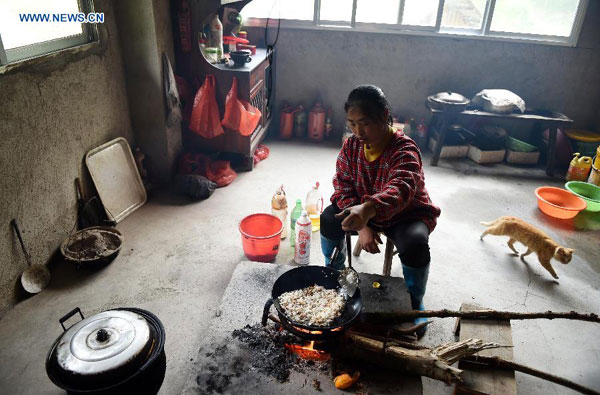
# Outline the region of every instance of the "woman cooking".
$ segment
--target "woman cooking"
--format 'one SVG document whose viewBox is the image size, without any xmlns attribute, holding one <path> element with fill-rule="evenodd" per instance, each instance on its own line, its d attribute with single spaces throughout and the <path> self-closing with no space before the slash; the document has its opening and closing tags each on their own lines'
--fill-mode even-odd
<svg viewBox="0 0 600 395">
<path fill-rule="evenodd" d="M 381 89 L 372 85 L 361 85 L 351 91 L 344 106 L 348 126 L 354 134 L 345 141 L 337 159 L 335 175 L 333 179 L 334 192 L 331 198 L 331 204 L 321 215 L 321 243 L 326 265 L 339 270 L 343 269 L 347 252 L 343 243 L 345 232 L 358 232 L 358 241 L 364 250 L 370 253 L 379 253 L 380 238 L 378 233 L 383 233 L 394 242 L 401 262 L 405 281 L 410 294 L 413 309 L 424 310 L 423 301 L 429 271 L 430 255 L 428 240 L 441 210 L 433 204 L 426 190 L 420 151 L 414 141 L 403 134 L 394 131 L 389 103 Z M 333 262 L 330 258 L 335 247 L 342 249 Z M 426 321 L 422 318 L 415 323 Z"/>
</svg>

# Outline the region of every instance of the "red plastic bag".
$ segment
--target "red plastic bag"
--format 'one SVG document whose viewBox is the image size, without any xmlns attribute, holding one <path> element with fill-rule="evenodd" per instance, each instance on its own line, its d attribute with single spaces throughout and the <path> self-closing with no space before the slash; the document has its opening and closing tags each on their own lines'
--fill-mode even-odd
<svg viewBox="0 0 600 395">
<path fill-rule="evenodd" d="M 230 129 L 239 132 L 242 136 L 247 136 L 253 133 L 257 126 L 260 120 L 262 115 L 260 111 L 248 102 L 238 98 L 237 80 L 234 76 L 231 88 L 226 98 L 224 119 L 223 117 L 222 125 Z"/>
<path fill-rule="evenodd" d="M 188 153 L 183 154 L 179 162 L 178 174 L 192 174 L 204 176 L 211 181 L 216 183 L 218 187 L 223 187 L 232 183 L 238 175 L 231 167 L 229 161 L 219 160 L 213 161 L 207 156 L 197 153 Z"/>
<path fill-rule="evenodd" d="M 216 183 L 217 187 L 223 187 L 228 185 L 232 183 L 236 178 L 237 174 L 231 167 L 229 161 L 219 160 L 218 161 L 210 162 L 210 164 L 207 168 L 207 173 L 206 177 L 210 180 Z"/>
<path fill-rule="evenodd" d="M 254 163 L 255 165 L 269 156 L 270 150 L 266 145 L 262 144 L 258 144 L 258 145 L 253 155 L 254 157 Z"/>
<path fill-rule="evenodd" d="M 220 122 L 220 116 L 215 95 L 215 79 L 213 75 L 206 75 L 205 82 L 195 95 L 194 102 L 189 124 L 189 129 L 203 137 L 208 139 L 216 137 L 225 133 Z"/>
</svg>

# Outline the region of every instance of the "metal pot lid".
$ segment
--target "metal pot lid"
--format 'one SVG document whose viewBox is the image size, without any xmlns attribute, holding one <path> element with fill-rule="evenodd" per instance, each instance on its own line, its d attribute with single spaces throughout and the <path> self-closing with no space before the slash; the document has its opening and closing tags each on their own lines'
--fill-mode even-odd
<svg viewBox="0 0 600 395">
<path fill-rule="evenodd" d="M 447 104 L 466 105 L 471 101 L 463 96 L 457 93 L 448 91 L 446 92 L 441 92 L 431 96 L 432 100 L 440 103 Z"/>
<path fill-rule="evenodd" d="M 65 332 L 56 348 L 56 358 L 59 366 L 66 371 L 81 375 L 96 375 L 116 370 L 136 360 L 151 340 L 150 326 L 144 317 L 136 313 L 123 310 L 110 310 L 86 318 L 74 325 Z"/>
</svg>

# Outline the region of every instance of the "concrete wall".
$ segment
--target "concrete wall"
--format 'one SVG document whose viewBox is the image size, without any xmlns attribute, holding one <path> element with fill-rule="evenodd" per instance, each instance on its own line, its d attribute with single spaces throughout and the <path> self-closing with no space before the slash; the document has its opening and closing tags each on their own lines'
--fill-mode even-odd
<svg viewBox="0 0 600 395">
<path fill-rule="evenodd" d="M 62 54 L 47 62 L 5 75 L 0 75 L 0 202 L 0 310 L 0 314 L 16 301 L 20 288 L 19 277 L 27 265 L 9 223 L 12 217 L 18 219 L 27 246 L 34 262 L 45 263 L 72 229 L 76 219 L 76 198 L 73 181 L 75 177 L 83 177 L 89 186 L 89 179 L 83 160 L 87 151 L 121 135 L 132 144 L 132 133 L 113 3 L 108 0 L 96 0 L 95 9 L 105 13 L 105 23 L 102 28 L 101 46 L 85 56 Z"/>
<path fill-rule="evenodd" d="M 483 88 L 506 88 L 520 95 L 529 107 L 551 109 L 565 113 L 583 127 L 599 127 L 600 93 L 600 2 L 590 1 L 577 48 L 458 38 L 432 37 L 410 35 L 292 29 L 282 29 L 277 45 L 277 60 L 278 74 L 276 80 L 278 104 L 283 100 L 310 105 L 319 93 L 327 105 L 333 106 L 335 127 L 338 131 L 344 124 L 343 104 L 350 90 L 359 83 L 373 83 L 383 88 L 391 102 L 394 113 L 406 117 L 429 117 L 423 102 L 429 94 L 451 89 L 470 98 Z M 257 40 L 262 39 L 264 29 L 249 29 Z"/>
<path fill-rule="evenodd" d="M 125 68 L 127 87 L 132 123 L 137 142 L 152 159 L 155 176 L 162 182 L 167 182 L 172 178 L 174 162 L 181 149 L 181 132 L 179 124 L 169 129 L 166 126 L 166 118 L 161 53 L 166 52 L 174 69 L 173 43 L 169 12 L 169 3 L 164 0 L 129 0 L 116 3 L 119 30 Z"/>
</svg>

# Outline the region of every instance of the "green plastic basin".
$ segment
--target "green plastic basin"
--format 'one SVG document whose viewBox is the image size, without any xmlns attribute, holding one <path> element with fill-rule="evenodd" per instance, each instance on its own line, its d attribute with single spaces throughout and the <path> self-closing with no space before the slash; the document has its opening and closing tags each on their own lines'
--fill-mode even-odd
<svg viewBox="0 0 600 395">
<path fill-rule="evenodd" d="M 505 144 L 506 148 L 513 151 L 522 152 L 532 152 L 537 151 L 537 147 L 533 145 L 527 143 L 510 136 L 508 136 L 505 142 Z"/>
<path fill-rule="evenodd" d="M 578 181 L 570 181 L 565 184 L 565 188 L 574 194 L 580 197 L 586 201 L 587 205 L 587 211 L 598 212 L 600 211 L 600 187 L 589 183 Z"/>
</svg>

